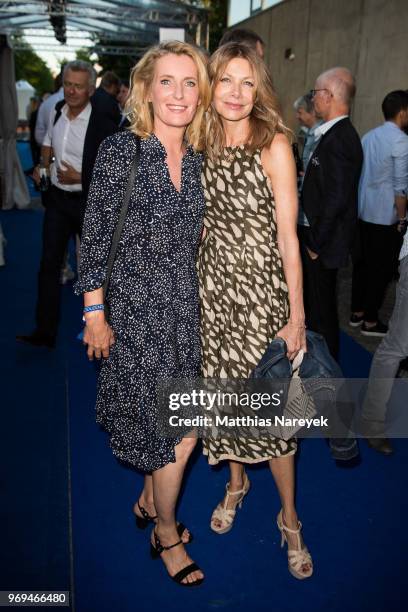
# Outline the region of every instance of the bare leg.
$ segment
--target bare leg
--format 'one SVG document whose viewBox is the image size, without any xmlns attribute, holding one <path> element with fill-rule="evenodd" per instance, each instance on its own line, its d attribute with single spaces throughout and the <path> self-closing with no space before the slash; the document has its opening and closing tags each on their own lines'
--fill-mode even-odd
<svg viewBox="0 0 408 612">
<path fill-rule="evenodd" d="M 160 469 L 153 472 L 152 476 L 154 497 L 154 501 L 158 518 L 155 530 L 163 546 L 168 546 L 174 544 L 180 539 L 177 532 L 175 517 L 175 509 L 186 464 L 196 443 L 194 438 L 185 438 L 175 447 L 176 463 L 171 463 Z M 170 575 L 174 575 L 192 562 L 183 545 L 171 549 L 163 552 L 161 556 Z M 183 582 L 194 582 L 203 577 L 203 572 L 195 571 L 184 579 Z"/>
<path fill-rule="evenodd" d="M 138 503 L 147 511 L 150 516 L 156 516 L 156 510 L 154 504 L 152 474 L 146 474 L 144 478 L 144 485 L 138 501 L 134 505 L 133 510 L 136 515 L 142 516 L 138 508 Z"/>
<path fill-rule="evenodd" d="M 244 475 L 245 471 L 244 466 L 242 463 L 234 461 L 229 461 L 230 473 L 230 490 L 232 491 L 241 489 L 243 485 L 244 481 Z"/>
<path fill-rule="evenodd" d="M 245 471 L 244 466 L 242 463 L 235 461 L 229 461 L 230 472 L 229 491 L 231 493 L 242 490 L 244 485 L 244 479 Z M 227 500 L 226 509 L 235 509 L 236 505 L 239 503 L 241 496 L 237 495 L 230 495 Z M 218 518 L 213 517 L 211 522 L 216 528 L 220 529 L 222 526 L 222 521 Z M 221 503 L 223 506 L 225 502 L 225 496 L 224 499 Z"/>
<path fill-rule="evenodd" d="M 156 517 L 157 513 L 154 502 L 153 487 L 153 480 L 151 474 L 146 474 L 144 480 L 144 486 L 139 498 L 135 503 L 133 507 L 133 511 L 135 515 L 142 517 L 142 514 L 138 507 L 139 505 L 146 510 L 148 514 L 152 517 Z M 183 532 L 181 538 L 184 543 L 188 543 L 190 539 L 190 533 L 187 528 Z"/>
<path fill-rule="evenodd" d="M 298 530 L 298 519 L 295 504 L 295 482 L 294 455 L 289 455 L 270 459 L 269 464 L 280 496 L 282 507 L 282 518 L 285 525 L 290 529 Z M 295 550 L 298 548 L 298 544 L 297 535 L 285 532 L 288 540 L 288 549 Z M 310 565 L 306 564 L 301 568 L 305 573 L 309 571 Z"/>
</svg>

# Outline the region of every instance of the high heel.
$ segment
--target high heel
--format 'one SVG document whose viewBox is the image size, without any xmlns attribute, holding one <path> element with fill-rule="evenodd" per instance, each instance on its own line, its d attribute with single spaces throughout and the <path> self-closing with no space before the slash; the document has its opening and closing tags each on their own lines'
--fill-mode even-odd
<svg viewBox="0 0 408 612">
<path fill-rule="evenodd" d="M 199 586 L 203 582 L 204 578 L 200 578 L 192 582 L 182 582 L 187 576 L 196 571 L 201 571 L 198 565 L 193 562 L 182 569 L 173 576 L 168 573 L 169 577 L 180 586 L 187 587 Z M 180 538 L 176 543 L 167 546 L 163 546 L 155 530 L 153 530 L 154 544 L 150 542 L 150 553 L 152 559 L 158 559 L 162 553 L 183 544 Z"/>
<path fill-rule="evenodd" d="M 212 530 L 219 534 L 224 534 L 231 530 L 235 516 L 237 507 L 242 508 L 243 501 L 250 488 L 250 482 L 245 472 L 244 484 L 242 489 L 238 491 L 230 492 L 230 483 L 227 483 L 226 488 L 226 495 L 223 502 L 219 503 L 212 514 L 210 526 Z M 227 508 L 228 502 L 230 496 L 239 496 L 236 502 L 235 508 Z M 222 526 L 217 527 L 214 523 L 218 520 Z"/>
<path fill-rule="evenodd" d="M 149 515 L 145 508 L 141 506 L 139 502 L 137 502 L 137 506 L 142 516 L 137 515 L 134 511 L 136 525 L 138 529 L 145 530 L 150 523 L 154 523 L 158 517 Z M 183 523 L 179 522 L 177 524 L 177 532 L 180 538 L 181 538 L 184 532 L 187 528 Z M 193 540 L 193 534 L 189 531 L 189 537 L 184 544 L 190 544 Z"/>
<path fill-rule="evenodd" d="M 287 527 L 283 521 L 282 508 L 277 517 L 277 524 L 278 528 L 281 533 L 281 547 L 283 547 L 286 541 L 288 545 L 288 568 L 290 573 L 296 578 L 301 580 L 312 576 L 313 572 L 313 564 L 311 556 L 306 546 L 302 544 L 300 536 L 302 526 L 302 522 L 298 521 L 298 528 L 294 530 Z M 290 549 L 286 533 L 297 534 L 297 550 Z M 309 570 L 305 571 L 301 570 L 305 565 L 309 565 Z"/>
</svg>

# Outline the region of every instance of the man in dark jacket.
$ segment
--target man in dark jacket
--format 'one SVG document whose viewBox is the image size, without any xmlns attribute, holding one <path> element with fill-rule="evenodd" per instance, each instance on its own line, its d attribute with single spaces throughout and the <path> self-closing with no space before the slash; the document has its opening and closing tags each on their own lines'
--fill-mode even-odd
<svg viewBox="0 0 408 612">
<path fill-rule="evenodd" d="M 91 99 L 91 102 L 94 108 L 102 115 L 103 115 L 119 127 L 122 117 L 117 99 L 117 97 L 121 86 L 121 82 L 118 76 L 114 72 L 108 71 L 102 77 L 100 85 L 96 90 Z"/>
<path fill-rule="evenodd" d="M 99 146 L 104 139 L 119 129 L 115 124 L 97 111 L 89 101 L 95 89 L 96 73 L 90 64 L 79 60 L 66 64 L 63 77 L 64 99 L 58 103 L 50 117 L 49 125 L 42 147 L 42 166 L 49 171 L 51 185 L 47 194 L 43 229 L 41 262 L 38 280 L 38 294 L 36 314 L 36 330 L 29 336 L 17 336 L 17 340 L 36 346 L 54 347 L 58 328 L 60 300 L 60 271 L 66 249 L 71 236 L 80 234 L 91 177 Z M 38 167 L 33 176 L 39 181 L 40 177 Z"/>
<path fill-rule="evenodd" d="M 338 360 L 339 332 L 336 291 L 337 273 L 339 268 L 347 264 L 357 224 L 358 200 L 358 187 L 363 159 L 363 154 L 359 136 L 349 119 L 350 106 L 355 93 L 355 84 L 352 74 L 346 68 L 334 68 L 318 76 L 312 94 L 316 113 L 324 122 L 315 132 L 320 140 L 310 159 L 304 179 L 301 196 L 301 204 L 307 219 L 306 225 L 299 228 L 304 277 L 304 290 L 306 321 L 308 328 L 323 335 L 334 358 Z"/>
</svg>

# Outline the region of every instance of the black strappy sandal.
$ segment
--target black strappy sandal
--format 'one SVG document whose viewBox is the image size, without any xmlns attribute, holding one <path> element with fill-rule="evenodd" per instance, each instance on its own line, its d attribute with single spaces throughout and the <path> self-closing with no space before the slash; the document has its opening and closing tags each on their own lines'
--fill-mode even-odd
<svg viewBox="0 0 408 612">
<path fill-rule="evenodd" d="M 143 530 L 147 528 L 150 522 L 153 522 L 158 518 L 156 514 L 156 516 L 151 516 L 145 509 L 145 508 L 140 505 L 139 501 L 138 500 L 137 505 L 139 510 L 142 516 L 138 516 L 135 512 L 135 517 L 136 525 L 138 528 Z"/>
<path fill-rule="evenodd" d="M 137 502 L 138 509 L 142 515 L 141 517 L 134 513 L 135 517 L 136 526 L 140 529 L 144 530 L 148 527 L 149 523 L 153 523 L 159 517 L 149 515 L 145 508 L 141 506 L 139 502 Z M 177 533 L 181 539 L 183 533 L 187 528 L 183 523 L 179 522 L 177 525 Z M 189 539 L 182 544 L 190 544 L 193 540 L 193 536 L 191 532 L 189 532 Z"/>
<path fill-rule="evenodd" d="M 185 578 L 195 571 L 202 571 L 197 564 L 193 562 L 187 566 L 182 569 L 173 576 L 169 575 L 171 579 L 181 586 L 186 587 L 190 587 L 199 586 L 204 580 L 204 578 L 201 578 L 193 582 L 182 582 Z M 171 545 L 167 546 L 163 546 L 160 541 L 157 535 L 155 530 L 153 530 L 153 534 L 155 542 L 155 544 L 150 543 L 150 553 L 152 559 L 156 559 L 160 558 L 161 554 L 165 551 L 169 550 L 181 544 L 183 544 L 181 540 L 179 540 L 175 543 Z"/>
</svg>

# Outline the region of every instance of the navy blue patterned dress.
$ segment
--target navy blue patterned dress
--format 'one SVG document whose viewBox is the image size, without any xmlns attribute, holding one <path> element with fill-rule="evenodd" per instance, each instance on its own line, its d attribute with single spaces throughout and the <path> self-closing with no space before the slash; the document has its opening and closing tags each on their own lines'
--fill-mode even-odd
<svg viewBox="0 0 408 612">
<path fill-rule="evenodd" d="M 165 149 L 155 135 L 141 141 L 141 157 L 137 180 L 132 193 L 127 216 L 112 273 L 109 294 L 111 324 L 116 340 L 107 359 L 103 360 L 99 377 L 96 409 L 98 422 L 109 432 L 113 453 L 120 459 L 144 471 L 156 470 L 175 460 L 174 448 L 181 438 L 167 439 L 157 436 L 157 406 L 156 383 L 161 378 L 196 377 L 200 372 L 199 303 L 195 260 L 200 237 L 205 206 L 200 179 L 202 157 L 189 147 L 183 159 L 180 194 L 174 187 L 168 171 Z M 130 167 L 136 151 L 135 136 L 129 132 L 122 132 L 107 138 L 100 147 L 89 193 L 82 238 L 79 280 L 75 288 L 77 293 L 95 290 L 103 285 L 110 245 L 123 200 Z"/>
</svg>

